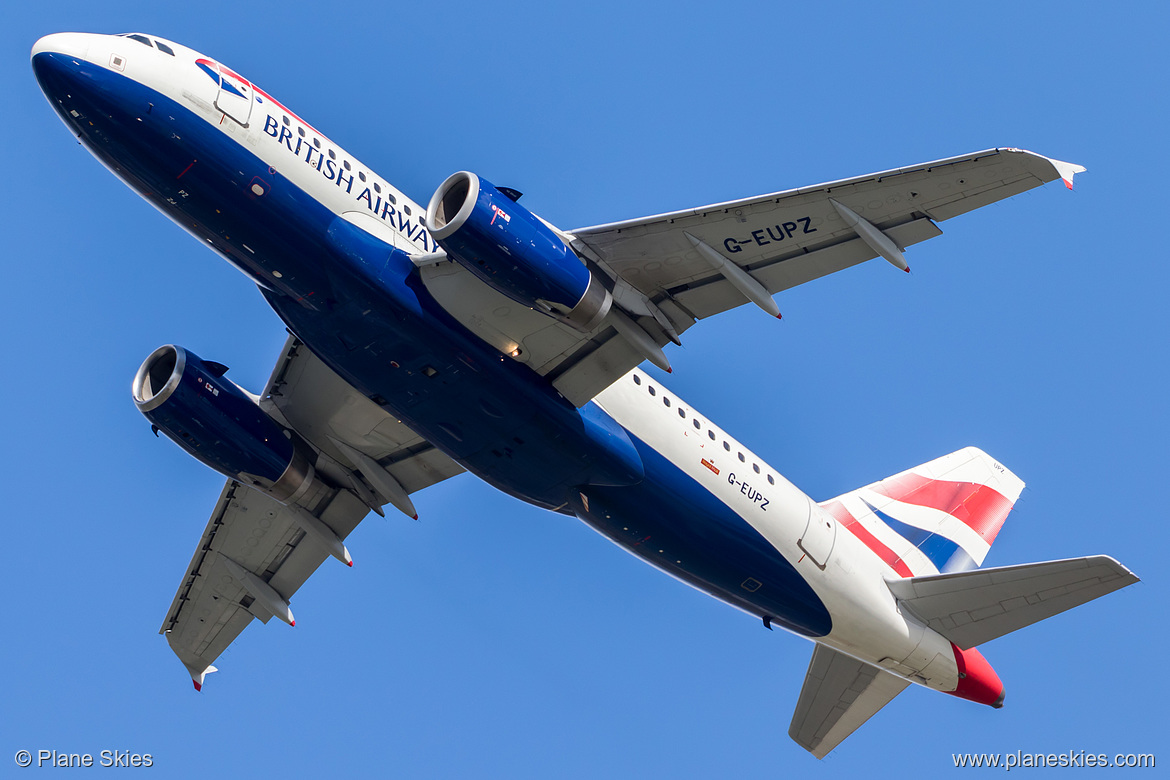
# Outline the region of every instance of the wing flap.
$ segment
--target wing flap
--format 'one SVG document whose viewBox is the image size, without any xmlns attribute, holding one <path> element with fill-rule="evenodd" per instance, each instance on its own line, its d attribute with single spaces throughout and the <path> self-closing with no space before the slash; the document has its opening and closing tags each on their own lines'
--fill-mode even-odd
<svg viewBox="0 0 1170 780">
<path fill-rule="evenodd" d="M 789 730 L 790 737 L 819 759 L 823 758 L 908 686 L 909 682 L 888 672 L 819 644 L 815 648 Z"/>
<path fill-rule="evenodd" d="M 927 211 L 936 220 L 946 220 L 1024 192 L 1043 183 L 1031 175 L 1021 175 L 1013 180 L 992 182 L 984 187 L 951 196 L 932 205 Z"/>
<path fill-rule="evenodd" d="M 947 639 L 963 649 L 971 648 L 1067 610 L 1139 581 L 1127 568 L 1109 556 L 1086 557 L 888 581 L 888 585 L 899 602 Z"/>
<path fill-rule="evenodd" d="M 610 337 L 567 366 L 563 372 L 553 380 L 553 385 L 565 398 L 579 408 L 619 378 L 644 361 L 645 357 L 627 342 L 610 331 Z M 664 336 L 658 346 L 667 343 Z M 648 323 L 650 318 L 643 318 Z M 647 329 L 654 327 L 647 324 Z"/>
<path fill-rule="evenodd" d="M 750 268 L 751 275 L 763 284 L 769 293 L 774 294 L 875 258 L 876 254 L 860 237 L 808 251 L 796 250 L 762 260 L 758 266 Z M 672 298 L 682 304 L 695 319 L 702 319 L 742 305 L 747 300 L 731 283 L 716 275 L 670 292 Z M 885 229 L 885 233 L 899 246 L 903 248 L 943 234 L 930 218 L 921 218 Z"/>
</svg>

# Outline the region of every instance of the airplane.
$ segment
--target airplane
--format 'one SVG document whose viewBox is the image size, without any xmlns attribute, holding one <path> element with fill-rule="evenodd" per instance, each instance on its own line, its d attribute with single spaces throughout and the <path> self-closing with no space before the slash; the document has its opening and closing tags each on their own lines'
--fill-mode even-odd
<svg viewBox="0 0 1170 780">
<path fill-rule="evenodd" d="M 160 629 L 199 691 L 217 659 L 252 621 L 295 623 L 290 598 L 328 557 L 352 566 L 345 539 L 366 515 L 390 510 L 418 519 L 411 494 L 466 471 L 520 500 L 581 521 L 649 565 L 763 622 L 811 640 L 815 646 L 788 734 L 820 759 L 912 683 L 995 708 L 1003 706 L 1006 688 L 977 646 L 1139 581 L 1108 555 L 980 569 L 1024 483 L 997 460 L 972 446 L 818 503 L 663 384 L 669 351 L 696 322 L 748 303 L 778 318 L 777 293 L 875 258 L 908 272 L 906 248 L 942 234 L 938 223 L 1060 178 L 1069 187 L 1083 167 L 1014 148 L 999 148 L 781 192 L 573 230 L 559 229 L 520 205 L 521 193 L 463 170 L 448 177 L 423 208 L 236 70 L 180 44 L 149 34 L 57 33 L 38 39 L 30 55 L 35 77 L 53 108 L 79 142 L 128 187 L 247 276 L 291 333 L 266 385 L 258 396 L 230 381 L 227 367 L 174 344 L 149 354 L 132 381 L 132 399 L 153 427 L 227 480 Z"/>
</svg>

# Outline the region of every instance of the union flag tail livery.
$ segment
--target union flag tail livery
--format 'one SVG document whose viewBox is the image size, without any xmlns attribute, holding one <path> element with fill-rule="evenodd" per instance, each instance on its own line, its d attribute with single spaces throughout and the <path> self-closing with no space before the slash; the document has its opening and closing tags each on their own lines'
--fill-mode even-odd
<svg viewBox="0 0 1170 780">
<path fill-rule="evenodd" d="M 906 577 L 966 570 L 980 566 L 1025 484 L 1015 475 L 976 447 L 969 447 L 820 504 L 843 526 L 858 538 L 899 576 Z"/>
<path fill-rule="evenodd" d="M 248 276 L 291 333 L 261 394 L 250 393 L 227 378 L 227 367 L 174 344 L 152 351 L 132 382 L 133 401 L 154 427 L 227 479 L 160 629 L 199 691 L 217 658 L 253 621 L 295 623 L 289 600 L 325 560 L 353 563 L 344 539 L 370 511 L 418 515 L 410 494 L 467 470 L 520 500 L 584 522 L 638 558 L 763 622 L 811 639 L 816 645 L 789 734 L 821 758 L 911 683 L 997 708 L 1005 687 L 975 646 L 1137 581 L 1120 563 L 1103 556 L 979 570 L 1024 483 L 977 448 L 965 449 L 820 504 L 661 383 L 672 349 L 698 321 L 748 303 L 777 318 L 776 293 L 878 257 L 905 271 L 907 248 L 941 235 L 940 222 L 1057 179 L 1069 184 L 1082 167 L 1015 148 L 998 148 L 808 187 L 575 230 L 554 227 L 520 205 L 521 193 L 464 170 L 447 177 L 424 208 L 247 78 L 203 54 L 154 35 L 61 33 L 36 41 L 32 69 L 51 106 L 78 142 L 144 199 Z"/>
</svg>

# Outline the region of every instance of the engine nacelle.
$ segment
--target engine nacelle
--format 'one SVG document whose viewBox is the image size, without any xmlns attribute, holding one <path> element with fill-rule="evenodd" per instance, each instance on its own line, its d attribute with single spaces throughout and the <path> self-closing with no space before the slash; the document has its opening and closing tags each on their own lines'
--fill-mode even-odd
<svg viewBox="0 0 1170 780">
<path fill-rule="evenodd" d="M 293 442 L 286 430 L 267 415 L 251 397 L 233 383 L 223 378 L 226 367 L 206 361 L 178 346 L 168 345 L 155 350 L 142 365 L 134 380 L 132 390 L 135 404 L 151 423 L 198 460 L 221 474 L 262 491 L 284 503 L 290 503 L 306 492 L 314 480 L 314 468 Z"/>
<path fill-rule="evenodd" d="M 538 218 L 485 180 L 472 173 L 461 171 L 452 175 L 436 190 L 427 208 L 426 227 L 446 253 L 494 289 L 520 303 L 548 314 L 583 332 L 591 331 L 601 323 L 613 302 L 611 294 L 558 235 Z"/>
</svg>

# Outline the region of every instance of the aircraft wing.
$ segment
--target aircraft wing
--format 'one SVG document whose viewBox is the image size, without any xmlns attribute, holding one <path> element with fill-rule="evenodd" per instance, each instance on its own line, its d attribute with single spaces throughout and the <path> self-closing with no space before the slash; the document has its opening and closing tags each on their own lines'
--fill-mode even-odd
<svg viewBox="0 0 1170 780">
<path fill-rule="evenodd" d="M 888 672 L 819 644 L 815 648 L 789 730 L 790 737 L 820 760 L 908 686 L 909 682 Z"/>
<path fill-rule="evenodd" d="M 749 302 L 745 284 L 762 298 L 882 255 L 898 266 L 906 247 L 942 234 L 936 223 L 1061 178 L 1070 188 L 1074 174 L 1085 169 L 1016 148 L 990 150 L 792 190 L 561 233 L 562 238 L 609 280 L 615 299 L 659 347 L 697 321 Z M 456 263 L 441 263 L 422 269 L 423 277 L 435 298 L 464 325 L 506 354 L 519 351 L 517 358 L 544 376 L 567 398 L 579 407 L 646 357 L 618 332 L 610 319 L 586 335 L 513 302 L 479 282 Z"/>
<path fill-rule="evenodd" d="M 388 502 L 370 463 L 382 469 L 408 494 L 460 473 L 463 469 L 355 390 L 291 336 L 259 402 L 267 412 L 303 437 L 318 452 L 316 471 L 338 488 L 326 487 L 313 495 L 309 507 L 288 507 L 260 492 L 228 479 L 160 630 L 189 672 L 198 690 L 219 655 L 255 618 L 266 624 L 274 615 L 291 624 L 294 620 L 288 600 L 330 555 L 351 564 L 342 542 L 374 506 Z M 364 470 L 355 451 L 368 458 Z"/>
</svg>

